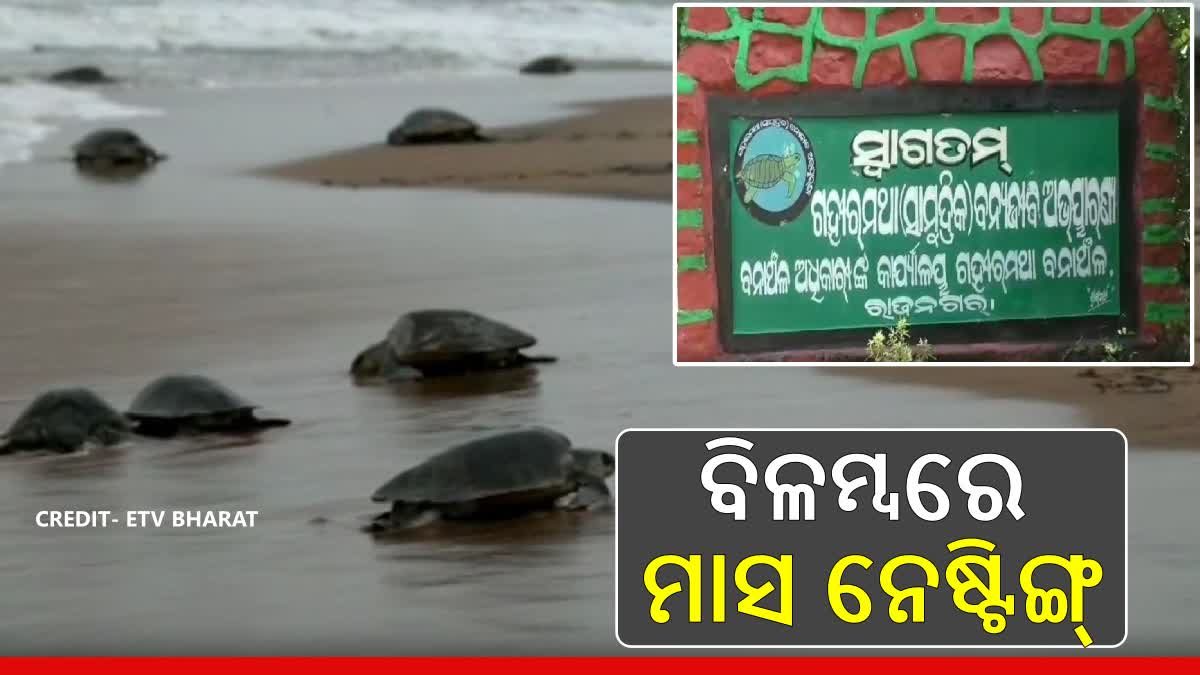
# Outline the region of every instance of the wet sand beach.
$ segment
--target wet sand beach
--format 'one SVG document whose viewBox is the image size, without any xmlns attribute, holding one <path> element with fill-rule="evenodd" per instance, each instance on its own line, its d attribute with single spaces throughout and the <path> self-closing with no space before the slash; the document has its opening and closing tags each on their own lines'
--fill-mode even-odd
<svg viewBox="0 0 1200 675">
<path fill-rule="evenodd" d="M 670 98 L 653 97 L 572 106 L 577 113 L 561 120 L 504 129 L 482 130 L 491 142 L 450 146 L 396 147 L 378 144 L 270 167 L 263 173 L 327 186 L 360 188 L 432 186 L 664 200 L 672 198 L 670 142 L 673 136 Z"/>
<path fill-rule="evenodd" d="M 560 117 L 606 90 L 634 100 L 630 120 L 655 109 L 645 98 L 671 86 L 666 72 L 580 76 L 547 84 L 525 80 L 448 82 L 414 91 L 369 87 L 130 93 L 130 104 L 153 103 L 167 114 L 130 123 L 172 158 L 136 183 L 96 184 L 54 159 L 85 127 L 68 127 L 38 148 L 39 161 L 0 169 L 0 283 L 6 291 L 0 337 L 0 419 L 11 420 L 28 400 L 49 386 L 86 385 L 123 407 L 143 384 L 165 371 L 209 373 L 296 423 L 250 442 L 142 441 L 85 456 L 0 458 L 0 654 L 613 654 L 613 519 L 610 513 L 547 517 L 496 528 L 455 528 L 440 538 L 376 542 L 355 529 L 378 509 L 366 497 L 388 477 L 452 443 L 495 430 L 538 423 L 560 428 L 582 445 L 609 446 L 622 429 L 638 426 L 1081 426 L 1093 421 L 1079 408 L 1029 396 L 991 397 L 980 388 L 925 387 L 902 375 L 862 379 L 829 369 L 713 369 L 672 367 L 671 207 L 654 188 L 622 200 L 565 194 L 583 184 L 568 177 L 544 196 L 507 184 L 491 189 L 351 189 L 310 184 L 339 178 L 324 170 L 342 161 L 350 182 L 409 176 L 379 155 L 380 167 L 360 168 L 340 152 L 383 153 L 373 145 L 412 107 L 437 103 L 504 130 Z M 1194 579 L 1200 571 L 1199 497 L 1192 486 L 1200 454 L 1157 451 L 1135 431 L 1131 483 L 1131 631 L 1126 653 L 1162 653 L 1190 649 L 1199 630 Z M 345 373 L 352 358 L 406 310 L 440 306 L 474 309 L 538 335 L 538 351 L 562 358 L 535 371 L 398 387 L 357 387 Z M 39 509 L 246 509 L 260 511 L 254 530 L 43 530 L 33 522 Z M 670 139 L 653 137 L 602 150 L 604 157 L 573 157 L 565 146 L 599 141 L 555 139 L 541 166 L 565 164 L 589 171 L 613 163 L 670 162 Z M 495 157 L 486 170 L 468 161 L 476 188 L 514 170 Z M 624 130 L 619 108 L 602 107 L 589 124 Z M 305 181 L 256 176 L 265 167 L 302 173 Z M 639 185 L 669 185 L 668 176 L 624 176 Z M 668 129 L 669 117 L 640 131 Z"/>
</svg>

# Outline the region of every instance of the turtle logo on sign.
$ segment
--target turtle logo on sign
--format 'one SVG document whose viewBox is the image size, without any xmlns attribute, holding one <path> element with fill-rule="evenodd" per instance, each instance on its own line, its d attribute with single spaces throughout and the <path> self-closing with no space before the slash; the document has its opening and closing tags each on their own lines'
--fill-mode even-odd
<svg viewBox="0 0 1200 675">
<path fill-rule="evenodd" d="M 805 133 L 789 119 L 773 118 L 758 121 L 745 132 L 738 144 L 733 166 L 734 192 L 747 210 L 758 220 L 769 225 L 780 226 L 799 217 L 806 207 L 813 193 L 816 171 L 815 159 L 811 142 Z"/>
</svg>

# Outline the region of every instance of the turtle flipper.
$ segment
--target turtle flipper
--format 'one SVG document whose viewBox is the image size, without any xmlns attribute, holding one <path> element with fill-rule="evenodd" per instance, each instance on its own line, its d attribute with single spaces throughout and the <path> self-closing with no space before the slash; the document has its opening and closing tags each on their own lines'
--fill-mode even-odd
<svg viewBox="0 0 1200 675">
<path fill-rule="evenodd" d="M 138 420 L 132 428 L 133 433 L 142 436 L 161 439 L 172 438 L 180 433 L 180 424 L 169 420 Z"/>
<path fill-rule="evenodd" d="M 525 364 L 540 363 L 555 363 L 559 361 L 558 357 L 550 355 L 531 355 L 519 354 L 520 362 Z"/>
<path fill-rule="evenodd" d="M 439 519 L 440 514 L 436 511 L 406 504 L 396 503 L 391 510 L 377 515 L 362 531 L 373 534 L 379 534 L 413 529 L 427 525 Z"/>
<path fill-rule="evenodd" d="M 590 477 L 581 477 L 579 486 L 575 492 L 567 498 L 561 507 L 565 510 L 572 511 L 590 510 L 611 503 L 612 495 L 604 481 L 598 478 Z"/>
<path fill-rule="evenodd" d="M 424 375 L 421 370 L 415 368 L 394 364 L 385 368 L 381 377 L 386 383 L 395 384 L 423 379 Z"/>
<path fill-rule="evenodd" d="M 796 178 L 793 173 L 789 172 L 784 174 L 783 179 L 788 185 L 788 190 L 787 195 L 790 199 L 794 194 L 797 185 Z"/>
<path fill-rule="evenodd" d="M 746 190 L 744 197 L 745 203 L 749 203 L 753 200 L 757 193 L 758 189 L 752 186 L 748 186 Z"/>
<path fill-rule="evenodd" d="M 263 429 L 284 427 L 292 425 L 292 420 L 284 418 L 255 418 L 254 422 L 257 429 Z"/>
</svg>

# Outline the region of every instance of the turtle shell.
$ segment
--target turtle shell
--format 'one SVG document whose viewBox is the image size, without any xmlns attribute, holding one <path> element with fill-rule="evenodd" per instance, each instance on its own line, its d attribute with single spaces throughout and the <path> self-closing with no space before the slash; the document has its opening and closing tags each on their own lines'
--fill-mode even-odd
<svg viewBox="0 0 1200 675">
<path fill-rule="evenodd" d="M 536 338 L 511 326 L 465 310 L 430 309 L 407 313 L 399 318 L 389 332 L 387 340 L 398 362 L 404 365 L 456 360 L 464 357 L 525 349 L 536 344 Z"/>
<path fill-rule="evenodd" d="M 128 426 L 123 416 L 92 390 L 85 388 L 63 388 L 44 392 L 32 401 L 11 425 L 4 435 L 11 441 L 19 443 L 27 439 L 42 438 L 46 440 L 52 440 L 73 431 L 81 432 L 84 437 L 105 426 L 115 429 L 124 429 Z"/>
<path fill-rule="evenodd" d="M 477 135 L 478 125 L 472 120 L 449 110 L 432 108 L 417 109 L 407 115 L 398 127 L 389 134 L 388 142 L 393 145 L 459 138 L 467 138 Z"/>
<path fill-rule="evenodd" d="M 202 415 L 208 415 L 251 410 L 259 406 L 212 379 L 196 375 L 166 375 L 155 380 L 143 388 L 134 399 L 127 414 L 131 419 L 182 419 Z"/>
<path fill-rule="evenodd" d="M 783 157 L 775 155 L 759 155 L 745 164 L 739 174 L 747 184 L 753 187 L 763 189 L 772 187 L 782 180 L 786 171 Z"/>
<path fill-rule="evenodd" d="M 105 128 L 90 132 L 74 145 L 72 149 L 75 155 L 79 157 L 100 157 L 114 155 L 124 156 L 145 152 L 148 148 L 142 139 L 135 133 L 127 129 L 115 128 Z"/>
<path fill-rule="evenodd" d="M 526 64 L 520 68 L 520 72 L 526 74 L 556 74 L 573 72 L 576 68 L 575 64 L 562 55 L 548 55 L 536 59 Z"/>
<path fill-rule="evenodd" d="M 564 495 L 572 488 L 569 479 L 571 441 L 564 435 L 546 428 L 534 427 L 485 437 L 454 446 L 416 466 L 401 473 L 376 490 L 371 499 L 377 502 L 400 502 L 418 504 L 453 504 L 473 500 L 525 492 L 561 491 Z"/>
</svg>

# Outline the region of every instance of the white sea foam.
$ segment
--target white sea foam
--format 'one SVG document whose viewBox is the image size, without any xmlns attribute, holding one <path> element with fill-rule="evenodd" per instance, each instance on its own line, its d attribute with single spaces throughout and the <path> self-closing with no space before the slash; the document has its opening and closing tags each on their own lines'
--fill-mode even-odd
<svg viewBox="0 0 1200 675">
<path fill-rule="evenodd" d="M 626 58 L 669 62 L 671 57 L 670 3 L 632 0 L 203 0 L 108 0 L 11 0 L 0 7 L 0 50 L 63 49 L 93 50 L 104 49 L 148 52 L 190 50 L 380 51 L 398 48 L 457 56 L 468 62 L 505 63 L 552 51 L 562 51 L 581 58 Z"/>
<path fill-rule="evenodd" d="M 32 156 L 32 149 L 40 141 L 53 132 L 57 125 L 73 120 L 92 120 L 115 119 L 159 114 L 157 110 L 122 105 L 108 100 L 95 91 L 68 89 L 37 82 L 15 82 L 0 85 L 0 165 L 28 161 Z"/>
<path fill-rule="evenodd" d="M 32 147 L 64 120 L 118 118 L 154 112 L 115 104 L 103 97 L 108 89 L 70 89 L 37 84 L 35 80 L 57 69 L 92 63 L 136 86 L 222 88 L 231 86 L 304 85 L 347 79 L 425 78 L 458 73 L 514 73 L 516 65 L 536 56 L 558 53 L 593 65 L 606 62 L 671 62 L 671 4 L 665 0 L 0 0 L 0 164 L 30 159 Z"/>
</svg>

